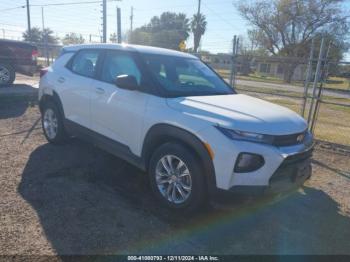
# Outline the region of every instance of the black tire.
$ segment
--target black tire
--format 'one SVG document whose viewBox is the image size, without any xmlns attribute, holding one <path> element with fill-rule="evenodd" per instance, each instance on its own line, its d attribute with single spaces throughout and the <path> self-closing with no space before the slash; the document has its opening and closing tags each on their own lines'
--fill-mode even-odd
<svg viewBox="0 0 350 262">
<path fill-rule="evenodd" d="M 42 109 L 42 115 L 41 119 L 43 132 L 48 142 L 55 144 L 64 144 L 68 139 L 69 138 L 65 130 L 63 121 L 63 117 L 58 109 L 57 105 L 53 102 L 49 101 L 44 104 L 44 105 Z M 55 116 L 57 120 L 57 129 L 56 127 L 57 132 L 56 132 L 55 136 L 51 136 L 51 135 L 47 133 L 45 126 L 45 115 L 48 110 L 51 110 Z"/>
<path fill-rule="evenodd" d="M 5 63 L 0 63 L 0 87 L 3 87 L 12 85 L 15 79 L 16 75 L 14 68 L 9 64 Z M 1 71 L 6 71 L 8 76 L 7 77 L 6 76 L 7 80 L 2 79 L 1 76 Z"/>
<path fill-rule="evenodd" d="M 179 210 L 194 211 L 206 204 L 208 199 L 204 174 L 202 166 L 197 156 L 190 150 L 181 144 L 168 142 L 162 145 L 154 152 L 151 158 L 149 168 L 149 175 L 151 187 L 154 194 L 157 199 L 165 206 L 174 210 Z M 174 203 L 170 201 L 163 195 L 158 187 L 156 180 L 156 170 L 158 162 L 166 155 L 172 155 L 180 159 L 184 162 L 188 169 L 189 170 L 192 182 L 192 188 L 191 192 L 186 200 L 182 203 Z"/>
</svg>

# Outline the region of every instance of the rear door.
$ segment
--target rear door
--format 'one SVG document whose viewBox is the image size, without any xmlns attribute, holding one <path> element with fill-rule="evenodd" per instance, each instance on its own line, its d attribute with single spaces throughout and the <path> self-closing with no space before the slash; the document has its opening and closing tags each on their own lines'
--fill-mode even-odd
<svg viewBox="0 0 350 262">
<path fill-rule="evenodd" d="M 115 50 L 106 51 L 104 60 L 101 64 L 101 72 L 99 76 L 99 80 L 94 80 L 92 84 L 91 107 L 91 115 L 92 129 L 96 132 L 127 146 L 135 152 L 139 142 L 140 136 L 144 121 L 144 116 L 146 109 L 146 105 L 150 95 L 141 90 L 144 80 L 143 75 L 134 55 L 130 52 Z M 123 89 L 114 84 L 116 77 L 124 74 L 133 75 L 136 79 L 141 89 L 135 91 Z"/>
<path fill-rule="evenodd" d="M 56 85 L 63 104 L 64 112 L 67 119 L 87 128 L 91 128 L 90 117 L 90 106 L 91 84 L 96 75 L 99 56 L 101 51 L 97 49 L 87 49 L 83 50 L 80 50 L 70 61 L 67 66 L 57 72 Z"/>
</svg>

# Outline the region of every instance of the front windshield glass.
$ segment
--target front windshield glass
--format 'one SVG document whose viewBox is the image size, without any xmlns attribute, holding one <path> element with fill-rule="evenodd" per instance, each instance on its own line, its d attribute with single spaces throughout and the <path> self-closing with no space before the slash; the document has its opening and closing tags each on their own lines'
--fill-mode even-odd
<svg viewBox="0 0 350 262">
<path fill-rule="evenodd" d="M 154 77 L 165 91 L 166 95 L 171 97 L 186 96 L 194 96 L 217 95 L 234 94 L 233 89 L 227 84 L 214 72 L 200 60 L 193 58 L 173 57 L 173 56 L 149 54 L 141 54 L 149 70 Z"/>
</svg>

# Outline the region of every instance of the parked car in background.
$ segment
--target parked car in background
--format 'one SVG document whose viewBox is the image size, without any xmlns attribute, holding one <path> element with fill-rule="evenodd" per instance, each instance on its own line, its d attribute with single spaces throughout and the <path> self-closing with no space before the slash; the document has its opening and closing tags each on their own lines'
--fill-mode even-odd
<svg viewBox="0 0 350 262">
<path fill-rule="evenodd" d="M 279 191 L 283 191 L 287 188 L 300 185 L 311 176 L 310 159 L 313 147 L 313 138 L 304 119 L 291 110 L 247 95 L 239 94 L 209 67 L 192 55 L 167 49 L 128 45 L 108 45 L 101 44 L 65 47 L 60 56 L 51 67 L 42 72 L 39 87 L 39 98 L 43 131 L 48 141 L 55 144 L 62 143 L 72 136 L 83 138 L 148 172 L 151 185 L 156 197 L 167 206 L 176 209 L 195 209 L 208 200 L 207 196 L 221 190 L 234 191 L 257 189 Z"/>
<path fill-rule="evenodd" d="M 16 76 L 16 72 L 26 75 L 31 76 L 36 72 L 37 68 L 37 62 L 38 50 L 36 46 L 32 44 L 26 42 L 9 40 L 0 39 L 0 86 L 4 86 L 11 85 L 14 81 Z"/>
</svg>

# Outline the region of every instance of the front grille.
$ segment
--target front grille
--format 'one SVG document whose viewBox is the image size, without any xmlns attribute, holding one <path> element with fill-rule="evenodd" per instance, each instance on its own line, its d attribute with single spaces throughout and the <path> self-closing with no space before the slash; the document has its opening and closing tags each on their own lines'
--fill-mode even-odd
<svg viewBox="0 0 350 262">
<path fill-rule="evenodd" d="M 293 155 L 289 156 L 283 161 L 282 165 L 286 165 L 293 164 L 298 162 L 302 162 L 303 161 L 311 158 L 312 156 L 313 148 L 312 148 L 307 151 Z"/>
<path fill-rule="evenodd" d="M 303 143 L 304 139 L 307 134 L 306 135 L 306 131 L 303 132 L 289 135 L 286 135 L 274 136 L 273 141 L 273 145 L 278 146 L 289 146 Z"/>
</svg>

